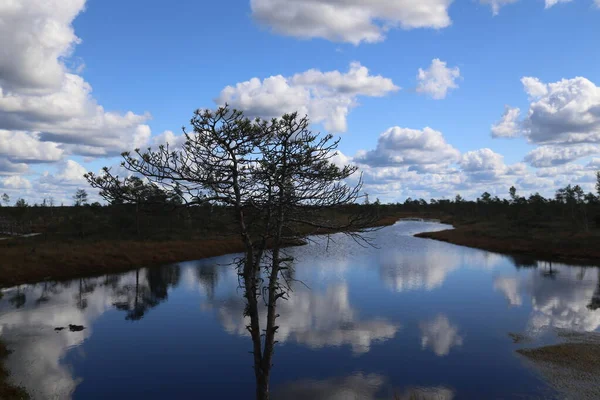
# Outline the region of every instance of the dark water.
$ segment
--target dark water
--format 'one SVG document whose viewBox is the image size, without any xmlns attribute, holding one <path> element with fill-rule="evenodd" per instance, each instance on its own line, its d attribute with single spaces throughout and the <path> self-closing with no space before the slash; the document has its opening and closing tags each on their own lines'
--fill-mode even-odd
<svg viewBox="0 0 600 400">
<path fill-rule="evenodd" d="M 417 398 L 458 399 L 545 398 L 554 394 L 514 352 L 517 348 L 552 342 L 555 327 L 587 332 L 600 330 L 600 309 L 593 310 L 600 302 L 599 269 L 521 260 L 486 252 L 412 237 L 414 232 L 443 229 L 444 225 L 419 222 L 402 222 L 372 234 L 379 248 L 362 248 L 350 239 L 336 235 L 327 250 L 325 241 L 291 250 L 297 259 L 293 287 L 288 300 L 278 303 L 279 331 L 270 384 L 275 399 L 374 399 L 409 398 L 411 389 L 417 388 Z M 243 315 L 244 304 L 235 269 L 226 265 L 233 258 L 229 256 L 115 275 L 56 283 L 45 283 L 6 290 L 0 304 L 0 334 L 14 351 L 6 363 L 15 379 L 39 399 L 184 399 L 193 398 L 244 399 L 253 397 L 255 384 L 252 368 L 251 345 Z M 527 333 L 534 342 L 515 345 L 508 332 Z M 86 326 L 82 332 L 69 332 L 69 324 Z M 68 327 L 57 332 L 54 327 Z"/>
</svg>

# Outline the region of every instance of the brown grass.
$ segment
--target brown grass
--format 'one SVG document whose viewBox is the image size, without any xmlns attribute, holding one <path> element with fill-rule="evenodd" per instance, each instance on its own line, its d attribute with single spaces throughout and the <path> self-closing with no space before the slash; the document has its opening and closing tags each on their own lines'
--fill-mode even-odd
<svg viewBox="0 0 600 400">
<path fill-rule="evenodd" d="M 11 352 L 7 348 L 4 343 L 0 342 L 0 399 L 5 400 L 24 400 L 30 398 L 26 391 L 22 388 L 13 385 L 8 382 L 9 377 L 9 373 L 3 365 L 5 360 Z"/>
<path fill-rule="evenodd" d="M 243 251 L 243 245 L 240 239 L 175 240 L 158 242 L 152 241 L 110 241 L 58 243 L 37 241 L 28 243 L 24 240 L 14 246 L 0 245 L 2 256 L 2 264 L 0 268 L 0 286 L 13 286 L 19 284 L 36 282 L 49 279 L 59 280 L 104 273 L 118 272 L 136 268 L 211 257 Z"/>
<path fill-rule="evenodd" d="M 600 262 L 600 236 L 598 232 L 587 233 L 583 232 L 575 233 L 557 228 L 547 227 L 525 230 L 509 225 L 497 223 L 477 223 L 466 225 L 458 225 L 456 229 L 416 234 L 417 237 L 434 239 L 460 245 L 502 253 L 518 255 L 526 255 L 540 259 L 573 262 Z"/>
</svg>

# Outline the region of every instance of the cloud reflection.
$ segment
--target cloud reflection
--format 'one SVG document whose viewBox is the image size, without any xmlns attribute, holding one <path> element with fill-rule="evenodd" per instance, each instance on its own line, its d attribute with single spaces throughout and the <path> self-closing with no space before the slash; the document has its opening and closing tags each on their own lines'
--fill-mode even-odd
<svg viewBox="0 0 600 400">
<path fill-rule="evenodd" d="M 303 288 L 299 288 L 289 294 L 289 300 L 278 302 L 278 311 L 280 316 L 277 321 L 279 328 L 276 339 L 281 342 L 292 340 L 312 348 L 319 348 L 327 346 L 335 346 L 350 345 L 354 354 L 367 353 L 374 342 L 387 340 L 394 337 L 400 326 L 381 318 L 375 318 L 367 320 L 361 319 L 357 311 L 350 306 L 348 287 L 345 283 L 327 287 L 326 292 L 319 293 Z M 243 316 L 244 302 L 240 296 L 229 298 L 213 305 L 218 311 L 219 318 L 225 329 L 230 333 L 241 335 L 248 335 L 246 328 L 249 319 Z M 261 307 L 258 314 L 262 322 L 266 321 L 266 307 Z"/>
<path fill-rule="evenodd" d="M 446 316 L 440 314 L 432 320 L 423 322 L 420 323 L 421 337 L 421 343 L 423 349 L 430 347 L 437 356 L 445 356 L 449 354 L 451 348 L 457 346 L 462 346 L 463 342 L 463 337 L 459 335 L 457 326 L 450 323 L 450 322 Z"/>
<path fill-rule="evenodd" d="M 62 361 L 69 349 L 79 346 L 92 335 L 94 321 L 107 311 L 115 307 L 124 311 L 127 319 L 138 319 L 151 308 L 166 299 L 168 286 L 175 285 L 178 279 L 178 267 L 166 267 L 157 269 L 146 269 L 124 274 L 93 278 L 85 278 L 63 283 L 45 283 L 34 285 L 25 285 L 3 291 L 3 297 L 0 301 L 0 332 L 2 339 L 13 352 L 5 362 L 14 382 L 24 387 L 33 399 L 70 399 L 80 381 Z M 71 324 L 85 326 L 82 332 L 54 331 L 55 327 L 65 327 Z M 20 299 L 17 303 L 11 299 Z"/>
<path fill-rule="evenodd" d="M 272 394 L 272 399 L 299 400 L 309 399 L 314 400 L 373 400 L 384 399 L 411 400 L 415 399 L 424 400 L 453 400 L 455 391 L 442 387 L 418 387 L 405 390 L 400 393 L 386 384 L 386 378 L 381 375 L 373 374 L 356 373 L 345 377 L 337 377 L 321 380 L 301 380 L 281 385 L 275 388 Z"/>
<path fill-rule="evenodd" d="M 494 281 L 494 287 L 503 293 L 511 305 L 520 305 L 524 303 L 523 298 L 529 298 L 532 310 L 527 328 L 530 333 L 535 334 L 549 328 L 557 328 L 583 332 L 591 332 L 600 328 L 600 310 L 593 308 L 594 300 L 600 292 L 600 269 L 589 267 L 574 267 L 561 264 L 544 262 L 536 262 L 536 268 L 525 274 L 519 274 L 513 277 L 497 277 Z"/>
</svg>

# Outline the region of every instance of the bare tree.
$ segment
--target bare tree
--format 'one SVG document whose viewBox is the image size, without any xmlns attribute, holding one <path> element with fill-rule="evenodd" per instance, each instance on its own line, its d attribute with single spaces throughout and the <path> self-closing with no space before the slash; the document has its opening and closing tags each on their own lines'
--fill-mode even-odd
<svg viewBox="0 0 600 400">
<path fill-rule="evenodd" d="M 247 328 L 252 338 L 257 399 L 269 399 L 269 379 L 277 329 L 276 303 L 278 299 L 285 298 L 289 288 L 284 271 L 291 267 L 292 259 L 285 252 L 285 245 L 310 233 L 342 231 L 361 241 L 361 231 L 372 222 L 365 216 L 341 218 L 335 213 L 343 206 L 356 203 L 362 184 L 360 179 L 352 186 L 345 182 L 357 171 L 355 166 L 338 167 L 332 161 L 339 143 L 329 135 L 321 136 L 310 131 L 308 118 L 292 114 L 268 121 L 259 119 L 251 120 L 244 117 L 242 112 L 224 106 L 215 111 L 197 110 L 191 120 L 192 132 L 184 131 L 186 141 L 181 149 L 173 149 L 166 145 L 144 151 L 136 150 L 134 154 L 124 153 L 123 167 L 169 192 L 177 190 L 183 199 L 183 205 L 192 206 L 209 202 L 224 206 L 235 214 L 236 226 L 234 231 L 241 239 L 245 247 L 244 257 L 238 261 L 239 274 L 247 305 L 245 313 L 249 320 Z M 107 194 L 126 186 L 125 180 L 113 175 L 108 168 L 99 177 L 89 172 L 86 177 L 92 186 Z M 261 295 L 268 306 L 266 326 L 261 329 L 258 313 L 258 303 Z"/>
</svg>

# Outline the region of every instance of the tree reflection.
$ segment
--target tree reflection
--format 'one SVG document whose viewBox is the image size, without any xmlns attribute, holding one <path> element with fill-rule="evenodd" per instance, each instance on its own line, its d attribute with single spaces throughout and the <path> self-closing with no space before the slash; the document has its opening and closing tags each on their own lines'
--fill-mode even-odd
<svg viewBox="0 0 600 400">
<path fill-rule="evenodd" d="M 21 287 L 19 286 L 18 286 L 15 294 L 8 299 L 9 303 L 18 309 L 24 306 L 26 302 L 26 294 L 21 291 Z"/>
<path fill-rule="evenodd" d="M 86 296 L 94 292 L 97 285 L 93 279 L 79 278 L 79 288 L 78 292 L 75 297 L 76 301 L 76 305 L 78 309 L 83 310 L 87 308 L 88 302 Z"/>
<path fill-rule="evenodd" d="M 155 268 L 135 271 L 135 282 L 131 284 L 126 284 L 117 288 L 115 294 L 118 300 L 112 303 L 118 310 L 125 311 L 127 320 L 136 321 L 142 319 L 147 312 L 161 303 L 168 299 L 168 288 L 177 286 L 180 279 L 180 270 L 179 266 L 169 266 L 171 267 Z"/>
<path fill-rule="evenodd" d="M 510 255 L 509 257 L 512 261 L 514 265 L 517 269 L 526 268 L 537 268 L 538 264 L 538 261 L 534 258 L 524 255 Z"/>
<path fill-rule="evenodd" d="M 588 303 L 587 308 L 593 311 L 600 309 L 600 268 L 597 269 L 598 273 L 597 286 L 593 294 L 589 304 Z"/>
<path fill-rule="evenodd" d="M 214 300 L 215 289 L 218 283 L 219 279 L 219 264 L 202 264 L 195 267 L 195 275 L 201 285 L 206 292 L 207 296 L 210 301 Z"/>
</svg>

